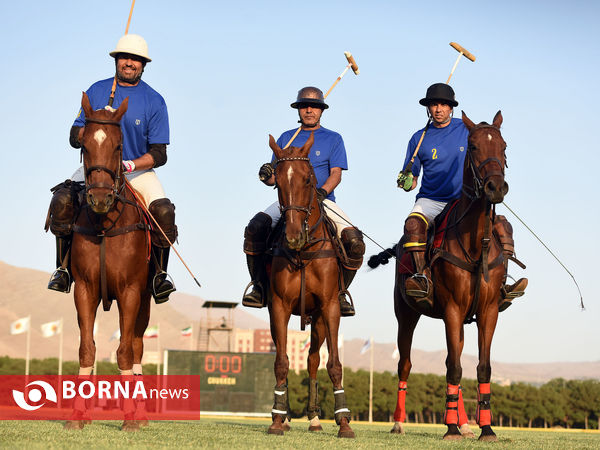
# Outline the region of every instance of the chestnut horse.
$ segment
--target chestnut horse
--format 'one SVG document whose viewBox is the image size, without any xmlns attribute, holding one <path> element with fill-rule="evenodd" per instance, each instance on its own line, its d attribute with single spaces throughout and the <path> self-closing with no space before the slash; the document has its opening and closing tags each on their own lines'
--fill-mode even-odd
<svg viewBox="0 0 600 450">
<path fill-rule="evenodd" d="M 117 355 L 118 368 L 123 376 L 133 375 L 133 364 L 141 364 L 143 349 L 143 336 L 148 324 L 150 312 L 150 292 L 147 286 L 149 273 L 148 253 L 149 239 L 143 215 L 124 176 L 122 161 L 122 137 L 120 122 L 128 107 L 128 98 L 124 100 L 116 111 L 93 110 L 85 92 L 81 101 L 86 121 L 81 141 L 85 179 L 85 196 L 86 202 L 76 220 L 72 245 L 71 266 L 75 283 L 74 296 L 80 332 L 80 343 L 79 352 L 80 376 L 90 376 L 95 359 L 96 348 L 93 336 L 93 330 L 97 309 L 101 299 L 105 310 L 109 310 L 112 299 L 117 299 L 121 335 Z M 76 401 L 73 417 L 66 424 L 66 428 L 82 428 L 86 416 L 84 403 Z M 134 416 L 135 405 L 129 403 L 124 406 L 125 418 L 122 429 L 133 430 L 140 427 Z"/>
<path fill-rule="evenodd" d="M 312 134 L 302 148 L 291 147 L 283 151 L 270 135 L 270 146 L 276 158 L 275 177 L 282 217 L 285 222 L 285 228 L 280 240 L 274 247 L 270 278 L 270 296 L 269 307 L 271 334 L 276 347 L 274 403 L 272 411 L 273 422 L 267 433 L 282 435 L 288 426 L 289 408 L 287 381 L 289 362 L 286 351 L 288 323 L 291 315 L 300 315 L 302 330 L 306 322 L 306 315 L 310 317 L 311 329 L 311 339 L 307 364 L 309 374 L 308 417 L 310 421 L 309 431 L 323 431 L 318 417 L 320 412 L 317 393 L 317 372 L 320 360 L 319 349 L 326 339 L 329 353 L 327 368 L 334 390 L 336 422 L 339 426 L 338 437 L 355 438 L 354 432 L 349 425 L 350 415 L 342 385 L 342 369 L 338 353 L 338 333 L 340 318 L 340 308 L 338 298 L 340 276 L 336 254 L 331 237 L 336 230 L 328 230 L 323 205 L 317 200 L 316 179 L 308 154 L 315 138 Z"/>
<path fill-rule="evenodd" d="M 460 359 L 464 343 L 464 324 L 476 320 L 478 329 L 479 363 L 477 367 L 478 391 L 477 421 L 481 429 L 480 440 L 493 441 L 498 440 L 491 427 L 490 390 L 491 369 L 490 362 L 490 349 L 499 311 L 498 306 L 505 269 L 501 244 L 492 237 L 495 204 L 502 202 L 509 188 L 504 178 L 506 144 L 499 130 L 503 119 L 500 110 L 494 117 L 492 125 L 482 122 L 476 126 L 463 111 L 462 119 L 469 132 L 467 153 L 465 158 L 462 195 L 450 212 L 443 232 L 445 236 L 440 248 L 434 248 L 430 262 L 434 292 L 434 309 L 427 312 L 418 311 L 414 299 L 405 294 L 404 285 L 407 275 L 402 265 L 402 245 L 397 245 L 396 272 L 394 295 L 395 312 L 398 323 L 397 341 L 400 357 L 398 364 L 399 385 L 397 407 L 394 415 L 395 423 L 391 433 L 404 433 L 403 424 L 406 415 L 405 400 L 407 381 L 412 366 L 410 356 L 414 330 L 422 313 L 428 316 L 444 320 L 448 353 L 446 360 L 447 395 L 446 399 L 445 424 L 449 427 L 443 439 L 457 439 L 474 436 L 467 424 L 468 420 L 464 407 L 460 385 L 462 374 Z"/>
</svg>

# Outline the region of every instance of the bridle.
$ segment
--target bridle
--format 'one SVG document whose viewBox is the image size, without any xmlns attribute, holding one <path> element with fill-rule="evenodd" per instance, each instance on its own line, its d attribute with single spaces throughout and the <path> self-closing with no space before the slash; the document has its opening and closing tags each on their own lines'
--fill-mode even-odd
<svg viewBox="0 0 600 450">
<path fill-rule="evenodd" d="M 467 169 L 471 171 L 473 182 L 473 187 L 465 186 L 463 183 L 463 193 L 472 200 L 480 199 L 483 194 L 483 188 L 488 180 L 493 176 L 501 175 L 503 178 L 505 174 L 504 169 L 505 163 L 503 164 L 499 159 L 494 157 L 488 158 L 483 161 L 477 166 L 473 156 L 473 152 L 477 148 L 470 142 L 470 138 L 467 151 L 468 165 Z M 499 166 L 500 171 L 497 170 L 488 172 L 485 177 L 482 177 L 481 172 L 482 168 L 490 163 L 495 163 Z M 490 128 L 499 131 L 498 127 L 491 125 L 484 124 L 482 125 L 477 125 L 471 132 L 481 129 Z"/>
<path fill-rule="evenodd" d="M 125 184 L 121 183 L 122 175 L 122 166 L 120 162 L 122 159 L 122 133 L 121 136 L 121 141 L 118 145 L 117 148 L 119 152 L 119 162 L 117 172 L 114 171 L 105 166 L 99 165 L 90 166 L 85 169 L 85 178 L 86 186 L 85 190 L 86 194 L 92 189 L 97 188 L 106 188 L 111 189 L 112 193 L 117 197 Z M 103 171 L 109 174 L 113 181 L 112 185 L 108 185 L 104 183 L 98 183 L 88 184 L 87 181 L 88 177 L 94 170 L 99 172 Z M 86 118 L 86 123 L 93 123 L 105 125 L 112 125 L 121 128 L 121 122 L 110 120 Z M 82 156 L 86 149 L 82 144 Z"/>
<path fill-rule="evenodd" d="M 309 220 L 312 210 L 311 206 L 313 202 L 314 197 L 316 190 L 314 183 L 314 176 L 311 172 L 311 181 L 310 198 L 308 203 L 308 207 L 301 206 L 297 205 L 292 205 L 282 206 L 281 200 L 279 206 L 281 215 L 284 216 L 285 212 L 289 210 L 296 210 L 302 212 L 306 214 L 305 218 L 303 222 L 303 232 L 308 233 L 308 224 Z M 285 157 L 275 161 L 275 166 L 283 161 L 306 161 L 310 164 L 310 159 L 306 157 Z"/>
</svg>

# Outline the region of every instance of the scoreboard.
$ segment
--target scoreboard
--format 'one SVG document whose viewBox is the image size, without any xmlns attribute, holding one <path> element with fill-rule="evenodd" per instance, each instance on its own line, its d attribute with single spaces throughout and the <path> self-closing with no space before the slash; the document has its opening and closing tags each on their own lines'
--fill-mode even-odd
<svg viewBox="0 0 600 450">
<path fill-rule="evenodd" d="M 275 383 L 273 368 L 275 357 L 275 353 L 241 353 L 219 352 L 206 352 L 175 350 L 167 350 L 168 375 L 200 375 L 201 405 L 201 412 L 270 413 L 273 400 L 273 390 Z"/>
</svg>

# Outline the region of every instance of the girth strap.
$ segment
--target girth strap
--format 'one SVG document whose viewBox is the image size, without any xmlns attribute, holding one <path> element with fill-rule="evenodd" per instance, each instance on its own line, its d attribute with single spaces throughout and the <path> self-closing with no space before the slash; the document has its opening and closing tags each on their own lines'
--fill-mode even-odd
<svg viewBox="0 0 600 450">
<path fill-rule="evenodd" d="M 127 225 L 127 226 L 116 228 L 111 229 L 105 232 L 99 232 L 93 229 L 80 226 L 76 224 L 73 227 L 74 232 L 85 235 L 107 237 L 112 237 L 131 232 L 141 230 L 146 231 L 150 229 L 149 224 L 139 222 L 139 223 Z"/>
</svg>

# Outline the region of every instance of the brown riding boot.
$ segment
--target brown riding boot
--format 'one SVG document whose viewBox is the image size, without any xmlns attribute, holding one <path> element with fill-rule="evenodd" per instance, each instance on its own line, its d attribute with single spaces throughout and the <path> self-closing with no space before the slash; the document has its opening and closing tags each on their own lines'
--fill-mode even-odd
<svg viewBox="0 0 600 450">
<path fill-rule="evenodd" d="M 523 296 L 528 283 L 528 278 L 520 278 L 515 283 L 508 285 L 506 283 L 508 271 L 508 260 L 514 256 L 514 249 L 513 230 L 511 225 L 503 214 L 495 217 L 494 226 L 494 231 L 502 247 L 504 256 L 504 265 L 506 273 L 503 280 L 503 285 L 501 288 L 501 298 L 499 304 L 499 313 L 510 307 L 513 299 Z M 518 265 L 522 263 L 517 261 Z"/>
<path fill-rule="evenodd" d="M 428 222 L 422 214 L 416 213 L 411 213 L 406 220 L 404 228 L 404 235 L 402 239 L 404 252 L 410 253 L 412 257 L 415 273 L 405 281 L 405 291 L 407 295 L 415 299 L 418 306 L 424 309 L 431 309 L 433 306 L 433 286 L 431 282 L 430 268 L 426 268 L 425 256 Z"/>
</svg>

